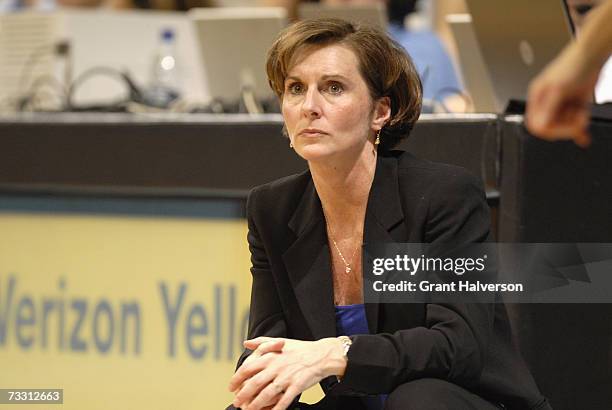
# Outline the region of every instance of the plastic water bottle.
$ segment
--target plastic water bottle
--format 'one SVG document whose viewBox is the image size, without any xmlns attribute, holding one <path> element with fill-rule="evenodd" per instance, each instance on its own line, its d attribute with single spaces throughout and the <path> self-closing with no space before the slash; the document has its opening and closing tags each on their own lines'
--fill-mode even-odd
<svg viewBox="0 0 612 410">
<path fill-rule="evenodd" d="M 161 31 L 160 42 L 154 60 L 151 85 L 146 94 L 146 99 L 149 104 L 154 106 L 163 108 L 167 107 L 180 96 L 179 76 L 177 64 L 175 40 L 175 32 L 171 29 L 164 29 Z"/>
</svg>

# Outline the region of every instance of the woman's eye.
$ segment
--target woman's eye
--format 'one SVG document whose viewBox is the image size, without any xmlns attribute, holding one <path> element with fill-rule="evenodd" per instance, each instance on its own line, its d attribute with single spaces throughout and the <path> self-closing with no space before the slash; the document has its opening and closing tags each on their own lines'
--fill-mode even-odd
<svg viewBox="0 0 612 410">
<path fill-rule="evenodd" d="M 331 83 L 328 87 L 328 91 L 333 94 L 338 94 L 342 93 L 343 89 L 342 85 L 338 83 Z"/>
<path fill-rule="evenodd" d="M 302 84 L 298 83 L 293 83 L 288 86 L 288 91 L 293 94 L 300 94 L 303 92 L 303 88 Z"/>
</svg>

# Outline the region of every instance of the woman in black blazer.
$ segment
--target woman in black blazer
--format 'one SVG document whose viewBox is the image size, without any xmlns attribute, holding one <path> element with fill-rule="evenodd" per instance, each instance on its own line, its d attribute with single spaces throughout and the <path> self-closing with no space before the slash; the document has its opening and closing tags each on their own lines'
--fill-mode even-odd
<svg viewBox="0 0 612 410">
<path fill-rule="evenodd" d="M 421 86 L 415 69 L 404 50 L 378 31 L 338 20 L 319 20 L 296 23 L 283 32 L 270 51 L 267 64 L 269 82 L 280 99 L 291 147 L 309 163 L 309 171 L 253 189 L 247 205 L 253 281 L 248 339 L 229 388 L 236 393 L 233 406 L 251 410 L 264 409 L 307 408 L 298 401 L 300 393 L 319 381 L 327 397 L 315 408 L 326 409 L 550 409 L 517 352 L 513 349 L 504 305 L 445 303 L 413 304 L 363 303 L 362 250 L 363 243 L 408 242 L 459 245 L 485 241 L 489 238 L 489 213 L 481 183 L 461 168 L 422 161 L 408 154 L 390 150 L 412 127 L 420 112 Z"/>
</svg>

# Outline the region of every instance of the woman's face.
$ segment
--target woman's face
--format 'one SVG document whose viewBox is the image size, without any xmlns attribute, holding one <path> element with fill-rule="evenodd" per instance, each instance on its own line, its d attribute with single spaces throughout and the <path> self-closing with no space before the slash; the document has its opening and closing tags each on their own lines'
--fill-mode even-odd
<svg viewBox="0 0 612 410">
<path fill-rule="evenodd" d="M 388 98 L 384 98 L 376 102 L 372 100 L 367 86 L 359 71 L 357 57 L 349 48 L 339 45 L 332 45 L 306 50 L 297 56 L 296 62 L 290 70 L 284 84 L 284 93 L 282 101 L 282 111 L 289 137 L 297 153 L 309 162 L 332 157 L 339 154 L 350 154 L 359 155 L 368 141 L 373 142 L 375 134 L 389 117 L 390 111 Z"/>
</svg>

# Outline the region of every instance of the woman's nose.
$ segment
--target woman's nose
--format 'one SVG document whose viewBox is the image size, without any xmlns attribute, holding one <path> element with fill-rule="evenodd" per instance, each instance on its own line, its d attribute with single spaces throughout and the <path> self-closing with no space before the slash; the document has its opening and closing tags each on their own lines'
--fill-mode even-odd
<svg viewBox="0 0 612 410">
<path fill-rule="evenodd" d="M 320 94 L 317 89 L 310 88 L 306 93 L 302 105 L 302 112 L 305 117 L 314 117 L 316 118 L 321 116 L 321 107 Z"/>
</svg>

